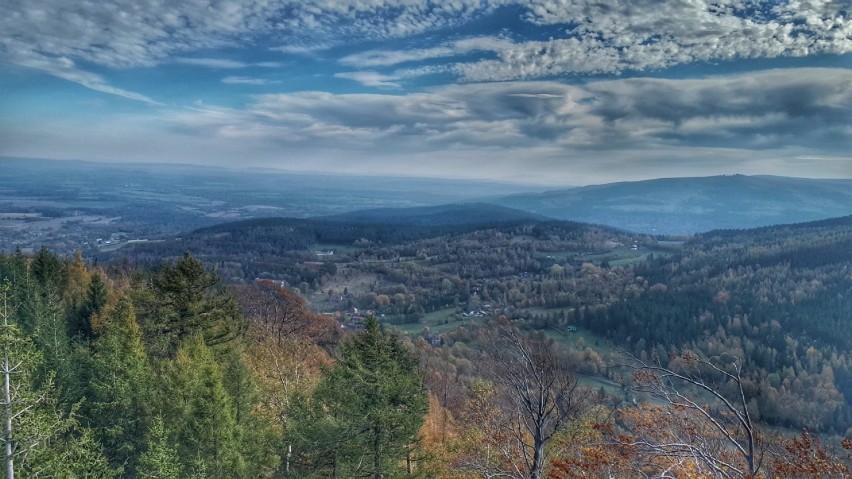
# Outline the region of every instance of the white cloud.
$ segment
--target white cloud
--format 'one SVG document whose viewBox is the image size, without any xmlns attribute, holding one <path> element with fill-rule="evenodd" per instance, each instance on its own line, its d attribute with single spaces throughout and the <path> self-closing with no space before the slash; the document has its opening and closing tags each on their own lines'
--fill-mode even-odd
<svg viewBox="0 0 852 479">
<path fill-rule="evenodd" d="M 173 61 L 180 64 L 217 69 L 239 69 L 248 67 L 250 65 L 243 62 L 225 59 L 207 58 L 177 58 Z"/>
<path fill-rule="evenodd" d="M 511 48 L 515 45 L 509 40 L 504 38 L 491 36 L 469 38 L 448 43 L 435 47 L 422 49 L 404 50 L 372 50 L 346 56 L 340 60 L 341 64 L 360 67 L 382 67 L 396 65 L 402 63 L 420 61 L 438 58 L 453 57 L 476 51 L 500 52 Z"/>
<path fill-rule="evenodd" d="M 222 79 L 221 82 L 227 84 L 233 84 L 252 85 L 259 86 L 275 84 L 279 84 L 282 82 L 279 80 L 271 80 L 262 78 L 258 78 L 241 76 L 229 76 Z"/>
<path fill-rule="evenodd" d="M 188 54 L 225 47 L 238 49 L 261 42 L 284 45 L 270 50 L 293 54 L 308 54 L 357 41 L 402 39 L 461 27 L 504 6 L 513 5 L 529 28 L 546 27 L 555 38 L 544 40 L 527 40 L 518 32 L 506 32 L 514 37 L 481 36 L 449 41 L 433 46 L 393 50 L 375 50 L 349 55 L 340 62 L 364 71 L 427 60 L 446 59 L 452 63 L 419 70 L 414 66 L 392 75 L 401 78 L 437 70 L 452 71 L 464 81 L 498 81 L 552 77 L 574 73 L 615 73 L 656 69 L 689 62 L 852 52 L 852 20 L 845 0 L 753 0 L 747 1 L 683 0 L 563 0 L 499 1 L 463 0 L 436 2 L 425 0 L 218 0 L 214 2 L 169 2 L 162 0 L 118 0 L 90 2 L 8 0 L 0 17 L 0 61 L 29 65 L 68 59 L 78 65 L 91 63 L 110 68 L 144 67 L 171 61 L 210 68 L 279 67 L 277 62 L 250 63 L 238 59 L 192 58 Z M 456 57 L 476 52 L 487 53 L 489 57 L 467 62 Z"/>
<path fill-rule="evenodd" d="M 251 67 L 278 68 L 283 65 L 279 62 L 262 62 L 250 63 L 228 59 L 210 58 L 193 58 L 182 57 L 174 59 L 174 63 L 216 69 L 239 69 Z"/>
<path fill-rule="evenodd" d="M 539 25 L 565 25 L 569 32 L 565 36 L 544 41 L 520 41 L 499 51 L 498 58 L 459 64 L 455 68 L 466 81 L 488 81 L 556 76 L 568 73 L 614 73 L 655 69 L 698 61 L 726 60 L 733 58 L 766 58 L 815 54 L 843 54 L 852 52 L 852 22 L 843 1 L 828 1 L 750 2 L 746 5 L 738 2 L 659 0 L 618 0 L 610 2 L 587 0 L 536 0 L 529 4 L 526 20 Z"/>
<path fill-rule="evenodd" d="M 360 83 L 366 86 L 388 88 L 400 88 L 399 77 L 390 75 L 387 75 L 372 71 L 357 71 L 353 72 L 348 72 L 338 73 L 334 75 L 337 78 L 349 79 Z"/>
<path fill-rule="evenodd" d="M 252 45 L 261 40 L 280 39 L 280 43 L 303 45 L 301 52 L 314 51 L 351 40 L 398 38 L 462 24 L 493 7 L 481 4 L 479 0 L 461 0 L 434 3 L 427 0 L 220 0 L 213 2 L 170 2 L 162 0 L 109 0 L 101 2 L 70 2 L 63 0 L 10 0 L 4 3 L 0 23 L 0 63 L 11 63 L 35 68 L 62 78 L 88 75 L 78 67 L 59 69 L 52 64 L 68 60 L 77 65 L 90 63 L 109 68 L 148 67 L 171 61 L 210 68 L 277 67 L 277 62 L 250 63 L 237 60 L 202 58 L 187 58 L 179 55 L 225 47 L 237 48 Z M 79 83 L 95 90 L 145 101 L 149 100 L 130 92 L 90 79 Z M 296 52 L 282 46 L 279 51 Z"/>
<path fill-rule="evenodd" d="M 331 44 L 318 44 L 314 45 L 284 45 L 270 48 L 270 51 L 275 51 L 287 54 L 293 55 L 310 56 L 331 48 Z"/>
<path fill-rule="evenodd" d="M 4 119 L 0 134 L 4 154 L 49 157 L 121 158 L 126 161 L 157 160 L 228 164 L 239 158 L 241 164 L 346 172 L 458 176 L 576 184 L 652 177 L 740 172 L 752 174 L 770 173 L 798 176 L 848 176 L 851 164 L 847 147 L 852 139 L 852 71 L 841 69 L 790 69 L 686 80 L 639 78 L 594 81 L 574 86 L 552 81 L 538 81 L 440 86 L 423 92 L 395 94 L 338 94 L 317 91 L 256 95 L 245 108 L 224 108 L 198 103 L 190 108 L 174 110 L 157 109 L 134 123 L 126 119 L 114 125 L 96 124 L 72 128 L 51 118 L 34 134 Z"/>
<path fill-rule="evenodd" d="M 473 52 L 491 52 L 497 57 L 458 62 L 444 66 L 465 81 L 501 81 L 559 76 L 567 74 L 615 74 L 626 71 L 646 71 L 699 61 L 729 60 L 735 58 L 768 58 L 817 54 L 843 54 L 852 52 L 852 20 L 841 1 L 755 1 L 745 5 L 707 0 L 688 2 L 677 0 L 620 0 L 609 2 L 586 0 L 536 0 L 518 3 L 526 7 L 525 20 L 541 27 L 564 26 L 563 34 L 544 40 L 509 39 L 504 37 L 484 36 L 448 42 L 433 47 L 396 50 L 373 50 L 348 55 L 340 60 L 342 64 L 364 68 L 387 67 L 404 63 L 456 57 Z"/>
<path fill-rule="evenodd" d="M 59 78 L 76 83 L 92 90 L 154 105 L 162 105 L 162 104 L 145 95 L 111 86 L 99 75 L 78 69 L 72 60 L 64 57 L 52 58 L 34 55 L 22 58 L 17 61 L 19 65 L 48 73 Z"/>
</svg>

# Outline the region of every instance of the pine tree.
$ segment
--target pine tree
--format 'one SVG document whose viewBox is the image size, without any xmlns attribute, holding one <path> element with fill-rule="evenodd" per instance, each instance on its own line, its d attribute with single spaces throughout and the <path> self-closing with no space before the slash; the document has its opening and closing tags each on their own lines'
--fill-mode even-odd
<svg viewBox="0 0 852 479">
<path fill-rule="evenodd" d="M 165 379 L 166 384 L 161 401 L 165 420 L 169 423 L 178 446 L 178 456 L 185 474 L 198 470 L 198 464 L 203 464 L 210 478 L 234 478 L 245 477 L 246 464 L 240 452 L 239 435 L 235 417 L 233 403 L 223 384 L 223 372 L 212 352 L 198 334 L 187 340 L 177 351 L 175 359 L 168 365 Z"/>
<path fill-rule="evenodd" d="M 157 416 L 153 420 L 147 440 L 147 448 L 140 458 L 137 470 L 137 477 L 141 479 L 176 479 L 180 477 L 181 468 L 176 450 L 169 444 L 168 432 L 161 417 Z"/>
<path fill-rule="evenodd" d="M 97 439 L 105 446 L 111 463 L 115 465 L 126 464 L 127 470 L 132 471 L 143 446 L 145 433 L 148 425 L 151 382 L 151 373 L 132 304 L 129 299 L 123 297 L 109 313 L 104 333 L 96 343 L 84 409 L 90 425 L 95 430 Z"/>
<path fill-rule="evenodd" d="M 382 329 L 371 316 L 366 322 L 366 331 L 345 342 L 342 347 L 343 359 L 324 374 L 310 402 L 295 401 L 293 415 L 295 419 L 288 436 L 293 442 L 297 455 L 310 464 L 308 472 L 329 472 L 336 477 L 365 477 L 382 478 L 393 477 L 400 471 L 400 464 L 406 457 L 427 412 L 428 402 L 422 387 L 416 358 L 406 350 L 395 335 Z"/>
<path fill-rule="evenodd" d="M 214 291 L 214 287 L 219 281 L 216 274 L 206 269 L 202 262 L 186 254 L 173 265 L 167 264 L 163 266 L 160 274 L 153 278 L 153 297 L 154 307 L 146 319 L 153 338 L 161 338 L 167 342 L 163 346 L 167 353 L 173 353 L 185 340 L 198 333 L 202 334 L 206 344 L 210 346 L 229 342 L 240 336 L 245 331 L 245 321 L 239 313 L 235 301 L 228 295 Z"/>
</svg>

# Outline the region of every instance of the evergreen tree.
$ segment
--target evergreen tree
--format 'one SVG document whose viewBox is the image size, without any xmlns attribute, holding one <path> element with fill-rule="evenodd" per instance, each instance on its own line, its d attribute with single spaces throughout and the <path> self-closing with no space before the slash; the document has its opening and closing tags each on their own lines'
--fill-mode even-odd
<svg viewBox="0 0 852 479">
<path fill-rule="evenodd" d="M 173 265 L 169 264 L 164 265 L 159 275 L 153 278 L 153 309 L 147 317 L 153 338 L 161 338 L 166 342 L 163 346 L 167 353 L 173 353 L 184 341 L 197 333 L 202 334 L 206 344 L 211 346 L 232 341 L 241 335 L 245 328 L 245 321 L 239 313 L 235 301 L 228 294 L 214 292 L 214 287 L 219 281 L 216 274 L 206 269 L 202 262 L 185 253 L 183 257 Z"/>
<path fill-rule="evenodd" d="M 98 439 L 106 448 L 111 463 L 115 465 L 125 465 L 128 471 L 132 471 L 143 446 L 144 438 L 148 423 L 151 382 L 151 374 L 132 303 L 123 297 L 109 313 L 104 333 L 96 342 L 88 388 L 87 400 L 84 404 L 86 416 Z"/>
<path fill-rule="evenodd" d="M 180 464 L 176 450 L 169 443 L 168 432 L 161 417 L 157 416 L 153 420 L 147 440 L 147 448 L 140 458 L 137 470 L 137 477 L 141 479 L 178 479 L 180 475 Z"/>
<path fill-rule="evenodd" d="M 55 295 L 61 298 L 67 282 L 67 272 L 64 264 L 57 256 L 49 251 L 46 247 L 42 247 L 32 260 L 30 268 L 33 277 L 40 287 L 40 290 L 43 295 Z"/>
<path fill-rule="evenodd" d="M 92 276 L 86 291 L 83 301 L 75 318 L 76 320 L 72 327 L 72 335 L 88 339 L 93 337 L 93 330 L 92 319 L 96 316 L 101 314 L 108 301 L 109 294 L 107 287 L 100 274 L 96 272 Z"/>
<path fill-rule="evenodd" d="M 22 288 L 18 290 L 16 310 L 16 321 L 25 335 L 33 341 L 41 356 L 38 368 L 34 373 L 39 380 L 52 379 L 57 389 L 59 402 L 69 413 L 72 405 L 80 399 L 81 395 L 77 366 L 72 360 L 72 351 L 71 342 L 68 336 L 67 316 L 62 301 L 62 294 L 57 284 L 62 273 L 49 268 L 62 268 L 61 263 L 52 255 L 42 250 L 29 266 L 23 279 Z"/>
<path fill-rule="evenodd" d="M 246 473 L 248 477 L 260 477 L 276 469 L 280 461 L 275 452 L 280 443 L 280 437 L 273 429 L 270 421 L 256 414 L 256 407 L 259 401 L 255 381 L 244 360 L 241 347 L 237 346 L 216 351 L 217 360 L 221 364 L 223 373 L 223 385 L 231 399 L 240 454 L 243 458 L 246 465 Z"/>
<path fill-rule="evenodd" d="M 63 413 L 58 407 L 57 394 L 51 374 L 39 378 L 36 373 L 42 368 L 43 356 L 32 341 L 17 327 L 11 316 L 7 299 L 9 288 L 7 284 L 0 293 L 0 316 L 0 350 L 2 354 L 2 372 L 5 384 L 0 413 L 5 426 L 2 436 L 6 454 L 6 466 L 3 477 L 32 477 L 75 478 L 79 477 L 98 478 L 116 477 L 121 470 L 110 468 L 98 443 L 93 439 L 89 430 L 80 427 L 72 414 Z"/>
<path fill-rule="evenodd" d="M 366 322 L 366 331 L 345 342 L 342 347 L 343 359 L 324 374 L 309 404 L 304 401 L 295 401 L 294 422 L 288 435 L 301 462 L 306 463 L 308 467 L 295 471 L 302 475 L 310 473 L 338 477 L 372 477 L 377 479 L 395 477 L 400 473 L 400 464 L 406 457 L 423 422 L 429 404 L 422 388 L 417 359 L 404 348 L 397 336 L 382 329 L 374 318 L 370 317 Z"/>
<path fill-rule="evenodd" d="M 239 435 L 232 401 L 223 384 L 223 372 L 212 352 L 198 334 L 187 340 L 178 350 L 175 358 L 167 367 L 164 395 L 160 402 L 163 408 L 164 416 L 173 431 L 178 450 L 178 456 L 185 475 L 198 470 L 198 465 L 202 464 L 211 478 L 236 478 L 245 477 L 247 466 L 240 452 Z"/>
</svg>

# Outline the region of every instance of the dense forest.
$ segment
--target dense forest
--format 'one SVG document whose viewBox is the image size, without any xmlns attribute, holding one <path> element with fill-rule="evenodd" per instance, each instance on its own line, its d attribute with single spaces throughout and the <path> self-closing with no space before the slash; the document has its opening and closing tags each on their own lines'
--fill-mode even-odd
<svg viewBox="0 0 852 479">
<path fill-rule="evenodd" d="M 474 223 L 424 224 L 416 214 L 407 223 L 381 224 L 384 216 L 373 213 L 360 222 L 272 219 L 222 225 L 194 232 L 178 241 L 143 246 L 130 256 L 145 264 L 158 257 L 178 257 L 183 249 L 192 251 L 218 267 L 217 271 L 230 282 L 248 283 L 258 278 L 270 278 L 301 291 L 316 310 L 333 314 L 344 322 L 355 309 L 370 311 L 410 332 L 447 342 L 454 325 L 470 325 L 469 317 L 505 316 L 532 330 L 547 331 L 563 338 L 578 326 L 598 343 L 607 341 L 640 357 L 665 357 L 684 347 L 712 354 L 729 353 L 744 360 L 753 412 L 770 425 L 844 434 L 852 425 L 852 366 L 848 355 L 852 293 L 852 217 L 750 230 L 721 230 L 698 235 L 686 242 L 668 241 L 580 223 L 515 219 Z M 608 367 L 608 348 L 582 347 L 586 361 L 577 367 L 581 373 L 618 379 Z M 317 247 L 338 251 L 336 255 L 318 256 Z"/>
<path fill-rule="evenodd" d="M 60 257 L 44 249 L 30 256 L 19 253 L 0 257 L 3 369 L 9 384 L 3 410 L 7 461 L 20 477 L 340 477 L 512 477 L 516 478 L 633 477 L 844 477 L 850 475 L 850 369 L 848 323 L 852 298 L 852 218 L 742 231 L 716 231 L 677 243 L 587 225 L 514 218 L 510 221 L 471 224 L 382 227 L 352 221 L 338 232 L 327 222 L 296 228 L 297 223 L 267 222 L 306 238 L 328 229 L 328 238 L 285 251 L 280 263 L 297 258 L 286 269 L 251 279 L 235 273 L 248 252 L 238 240 L 233 258 L 178 254 L 165 261 L 86 261 L 82 256 Z M 196 244 L 218 249 L 234 231 L 217 227 L 188 235 Z M 337 254 L 317 256 L 318 243 L 336 249 Z"/>
</svg>

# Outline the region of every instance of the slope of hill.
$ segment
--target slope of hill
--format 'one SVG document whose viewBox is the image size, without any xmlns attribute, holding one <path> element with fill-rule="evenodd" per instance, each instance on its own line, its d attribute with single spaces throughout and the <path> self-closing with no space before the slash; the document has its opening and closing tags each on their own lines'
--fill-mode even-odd
<svg viewBox="0 0 852 479">
<path fill-rule="evenodd" d="M 382 314 L 386 321 L 405 325 L 408 331 L 448 331 L 496 312 L 528 328 L 551 331 L 570 343 L 573 324 L 635 354 L 662 360 L 684 347 L 715 357 L 728 355 L 743 358 L 750 404 L 763 420 L 774 425 L 842 433 L 852 425 L 852 342 L 852 276 L 852 216 L 819 221 L 746 230 L 713 230 L 683 242 L 655 242 L 653 238 L 580 223 L 515 219 L 516 212 L 470 205 L 393 211 L 384 210 L 353 214 L 350 220 L 273 218 L 249 220 L 207 227 L 161 243 L 136 244 L 115 253 L 143 263 L 156 263 L 187 250 L 214 265 L 224 280 L 237 283 L 267 277 L 302 291 L 318 311 L 344 316 L 354 307 Z M 593 361 L 581 362 L 585 374 L 606 374 L 606 352 Z M 459 223 L 459 218 L 485 218 L 492 222 Z"/>
<path fill-rule="evenodd" d="M 716 229 L 739 229 L 810 221 L 852 214 L 852 180 L 826 180 L 763 176 L 734 175 L 697 178 L 676 178 L 617 183 L 532 194 L 518 194 L 495 199 L 493 203 L 561 219 L 604 224 L 637 232 L 657 234 L 690 234 Z"/>
<path fill-rule="evenodd" d="M 852 320 L 852 215 L 823 221 L 746 230 L 713 231 L 692 238 L 676 255 L 649 260 L 635 268 L 635 274 L 652 286 L 638 296 L 589 313 L 583 317 L 581 324 L 631 348 L 638 354 L 654 354 L 663 358 L 675 348 L 690 348 L 715 356 L 727 354 L 744 360 L 752 386 L 748 393 L 763 420 L 778 425 L 848 433 L 846 429 L 852 426 Z"/>
</svg>

